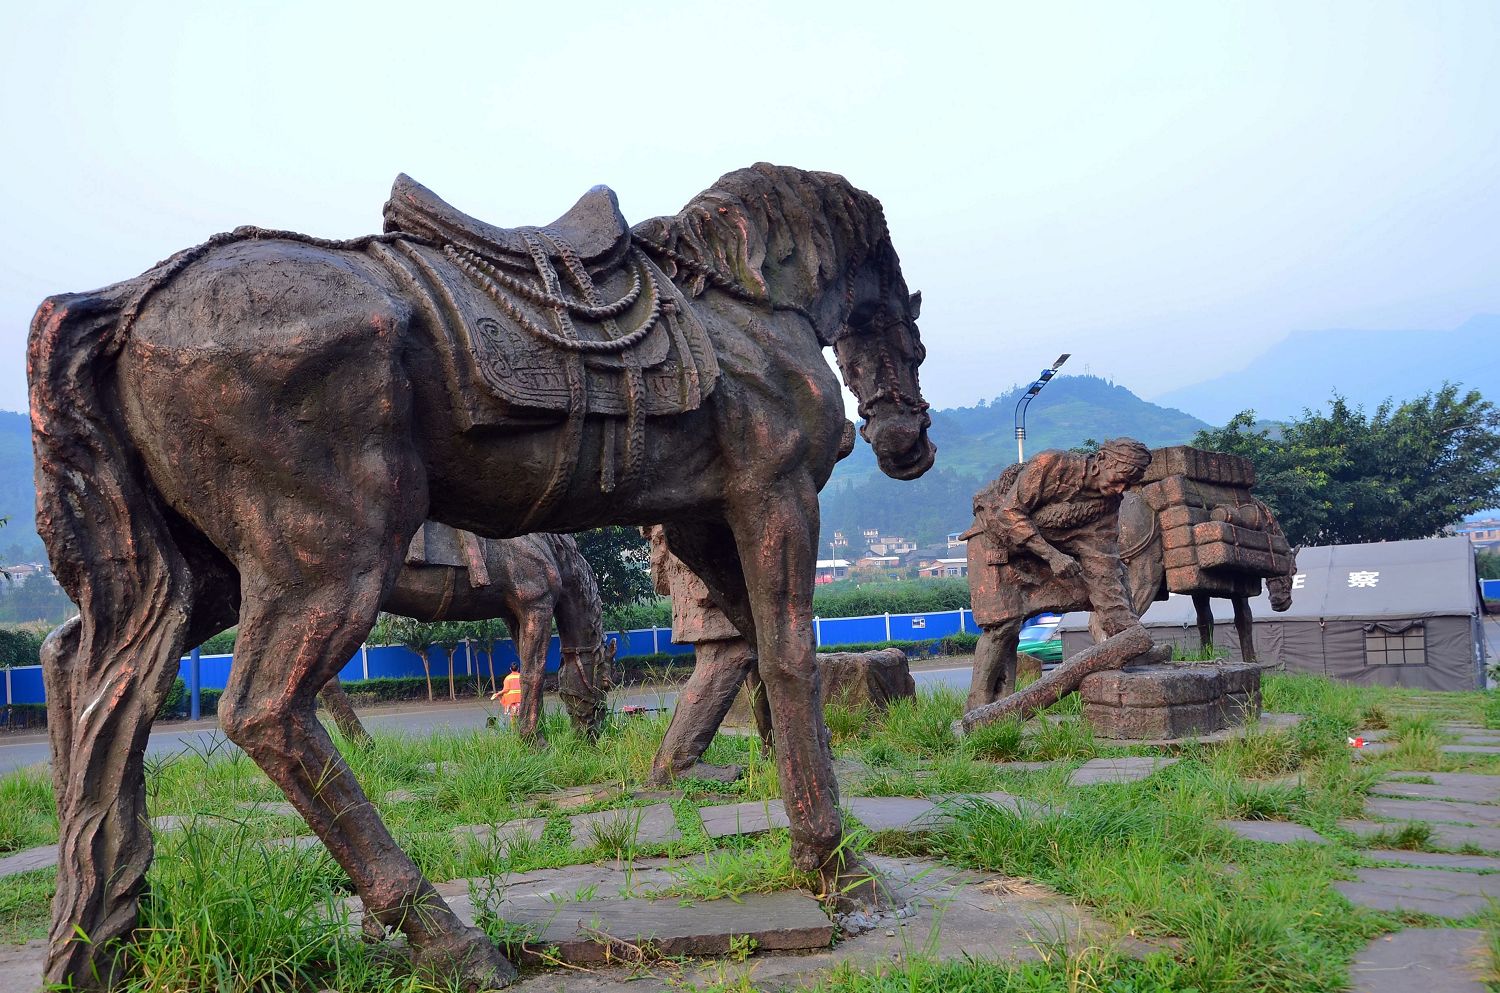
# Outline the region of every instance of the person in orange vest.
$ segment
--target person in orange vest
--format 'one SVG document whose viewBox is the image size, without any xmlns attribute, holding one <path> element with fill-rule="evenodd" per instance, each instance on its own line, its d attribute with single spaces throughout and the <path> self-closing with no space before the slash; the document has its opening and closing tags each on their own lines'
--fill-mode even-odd
<svg viewBox="0 0 1500 993">
<path fill-rule="evenodd" d="M 508 718 L 514 719 L 519 710 L 522 697 L 521 684 L 521 677 L 513 665 L 510 671 L 503 681 L 501 690 L 491 696 L 492 700 L 498 699 L 501 703 L 502 711 Z"/>
</svg>

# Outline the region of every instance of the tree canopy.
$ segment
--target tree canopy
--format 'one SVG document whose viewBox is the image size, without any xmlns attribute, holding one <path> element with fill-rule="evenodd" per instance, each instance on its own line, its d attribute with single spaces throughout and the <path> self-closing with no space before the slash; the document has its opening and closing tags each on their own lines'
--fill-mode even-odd
<svg viewBox="0 0 1500 993">
<path fill-rule="evenodd" d="M 1278 427 L 1257 425 L 1253 411 L 1240 412 L 1224 428 L 1200 431 L 1191 443 L 1198 447 L 1245 456 L 1256 466 L 1256 495 L 1270 505 L 1291 541 L 1304 544 L 1334 544 L 1422 538 L 1434 535 L 1472 513 L 1500 504 L 1500 411 L 1476 390 L 1461 392 L 1458 385 L 1446 384 L 1439 390 L 1400 404 L 1388 399 L 1369 414 L 1335 393 L 1326 414 L 1306 409 L 1302 417 Z"/>
<path fill-rule="evenodd" d="M 605 609 L 615 609 L 654 598 L 655 592 L 649 573 L 649 545 L 636 528 L 612 526 L 578 533 L 574 535 L 578 548 L 594 572 Z"/>
</svg>

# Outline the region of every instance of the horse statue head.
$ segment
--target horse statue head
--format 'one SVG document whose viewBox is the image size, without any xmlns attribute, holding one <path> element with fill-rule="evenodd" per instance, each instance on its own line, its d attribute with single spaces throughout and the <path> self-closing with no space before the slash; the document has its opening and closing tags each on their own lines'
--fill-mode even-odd
<svg viewBox="0 0 1500 993">
<path fill-rule="evenodd" d="M 1288 569 L 1285 574 L 1266 579 L 1267 595 L 1272 609 L 1277 612 L 1284 612 L 1289 609 L 1292 603 L 1292 593 L 1294 578 L 1297 571 L 1297 558 L 1301 545 L 1292 547 Z"/>
<path fill-rule="evenodd" d="M 636 240 L 661 260 L 694 297 L 714 288 L 779 315 L 795 315 L 811 327 L 821 345 L 832 346 L 844 381 L 859 401 L 860 433 L 870 443 L 882 470 L 895 479 L 914 479 L 934 463 L 936 449 L 926 435 L 932 421 L 918 383 L 918 368 L 926 355 L 916 326 L 921 294 L 908 292 L 879 201 L 838 175 L 761 163 L 725 175 L 675 216 L 651 219 L 633 229 Z"/>
</svg>

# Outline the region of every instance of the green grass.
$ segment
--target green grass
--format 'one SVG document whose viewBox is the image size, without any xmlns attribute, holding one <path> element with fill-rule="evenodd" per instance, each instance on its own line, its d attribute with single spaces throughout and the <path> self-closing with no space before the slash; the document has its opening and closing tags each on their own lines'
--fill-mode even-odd
<svg viewBox="0 0 1500 993">
<path fill-rule="evenodd" d="M 933 961 L 920 950 L 878 969 L 841 968 L 818 988 L 833 993 L 935 990 L 1269 993 L 1342 989 L 1351 956 L 1374 935 L 1407 922 L 1445 925 L 1428 919 L 1352 911 L 1332 888 L 1374 846 L 1432 849 L 1425 824 L 1362 841 L 1336 829 L 1336 821 L 1359 814 L 1367 787 L 1385 771 L 1500 771 L 1496 757 L 1441 754 L 1439 723 L 1500 714 L 1491 695 L 1422 693 L 1341 684 L 1307 676 L 1267 676 L 1265 708 L 1307 715 L 1294 730 L 1262 727 L 1229 744 L 1172 748 L 1181 761 L 1140 783 L 1079 789 L 1066 783 L 1073 765 L 1091 756 L 1151 753 L 1093 737 L 1078 715 L 1076 696 L 1051 709 L 1061 721 L 1001 722 L 956 739 L 950 728 L 964 706 L 961 692 L 937 689 L 878 714 L 866 709 L 830 708 L 828 721 L 837 753 L 864 764 L 858 794 L 937 797 L 1004 789 L 1059 808 L 1025 818 L 997 808 L 963 805 L 950 828 L 926 836 L 852 835 L 851 848 L 936 858 L 947 864 L 1028 878 L 1058 889 L 1120 932 L 1164 942 L 1162 952 L 1140 961 L 1100 948 L 1038 947 L 1039 960 L 1022 965 Z M 629 862 L 653 854 L 675 858 L 663 896 L 703 901 L 812 883 L 792 867 L 787 832 L 711 843 L 702 830 L 697 807 L 779 796 L 774 765 L 753 737 L 720 735 L 704 758 L 748 769 L 738 783 L 685 782 L 671 804 L 683 838 L 669 845 L 644 845 L 627 824 L 569 840 L 565 813 L 631 806 L 629 793 L 607 794 L 585 807 L 560 812 L 549 798 L 557 790 L 590 783 L 639 788 L 666 725 L 662 714 L 621 719 L 597 743 L 574 737 L 562 715 L 548 715 L 544 727 L 552 747 L 535 753 L 505 730 L 412 737 L 379 735 L 373 752 L 347 751 L 352 769 L 404 848 L 433 880 L 489 878 L 586 861 Z M 334 988 L 352 993 L 441 990 L 348 929 L 351 884 L 326 854 L 267 846 L 265 841 L 295 833 L 296 819 L 245 812 L 243 803 L 282 800 L 280 792 L 242 754 L 221 750 L 148 763 L 148 802 L 152 813 L 199 814 L 189 829 L 160 835 L 129 991 L 212 989 L 238 993 Z M 0 854 L 56 840 L 50 780 L 32 769 L 0 777 Z M 15 942 L 45 934 L 53 872 L 10 878 L 0 890 L 0 941 Z M 1224 817 L 1294 821 L 1321 831 L 1336 844 L 1279 846 L 1245 843 L 1213 823 Z M 541 838 L 508 844 L 453 840 L 451 828 L 534 816 L 549 818 Z M 1357 731 L 1385 728 L 1392 752 L 1355 762 L 1345 740 Z M 498 941 L 525 941 L 491 913 L 481 923 Z M 1059 759 L 1053 768 L 1021 774 L 996 762 Z M 1496 914 L 1457 922 L 1486 929 L 1500 949 Z M 753 970 L 724 979 L 722 989 L 753 989 Z M 385 802 L 392 789 L 414 793 L 414 802 Z M 1293 772 L 1298 784 L 1265 782 Z"/>
</svg>

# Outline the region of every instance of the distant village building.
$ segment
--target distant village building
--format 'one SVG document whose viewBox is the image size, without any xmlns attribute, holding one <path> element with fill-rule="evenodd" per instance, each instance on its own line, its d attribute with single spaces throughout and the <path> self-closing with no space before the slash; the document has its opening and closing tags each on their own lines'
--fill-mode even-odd
<svg viewBox="0 0 1500 993">
<path fill-rule="evenodd" d="M 966 547 L 966 542 L 961 536 L 963 532 L 957 531 L 948 533 L 947 538 L 947 548 L 954 549 Z"/>
<path fill-rule="evenodd" d="M 1462 522 L 1452 528 L 1454 534 L 1468 538 L 1476 551 L 1500 551 L 1500 518 L 1486 518 Z"/>
<path fill-rule="evenodd" d="M 934 560 L 924 561 L 918 568 L 918 574 L 923 578 L 935 578 L 966 577 L 968 572 L 968 563 L 967 558 L 941 558 Z"/>
<path fill-rule="evenodd" d="M 830 544 L 836 549 L 848 547 L 848 539 L 842 530 L 835 530 Z"/>
<path fill-rule="evenodd" d="M 863 557 L 857 561 L 856 568 L 877 570 L 891 576 L 896 576 L 905 568 L 901 557 L 897 555 L 872 555 Z"/>
<path fill-rule="evenodd" d="M 835 559 L 817 560 L 816 565 L 815 582 L 821 585 L 848 578 L 850 567 L 850 561 L 841 559 Z"/>
<path fill-rule="evenodd" d="M 873 556 L 896 556 L 915 550 L 916 543 L 901 537 L 891 536 L 880 536 L 875 540 L 869 543 L 867 547 L 869 554 Z"/>
<path fill-rule="evenodd" d="M 49 579 L 56 585 L 56 578 L 52 576 L 50 568 L 46 563 L 23 563 L 0 567 L 9 577 L 11 582 L 16 585 L 23 585 L 34 578 L 43 577 Z"/>
</svg>

